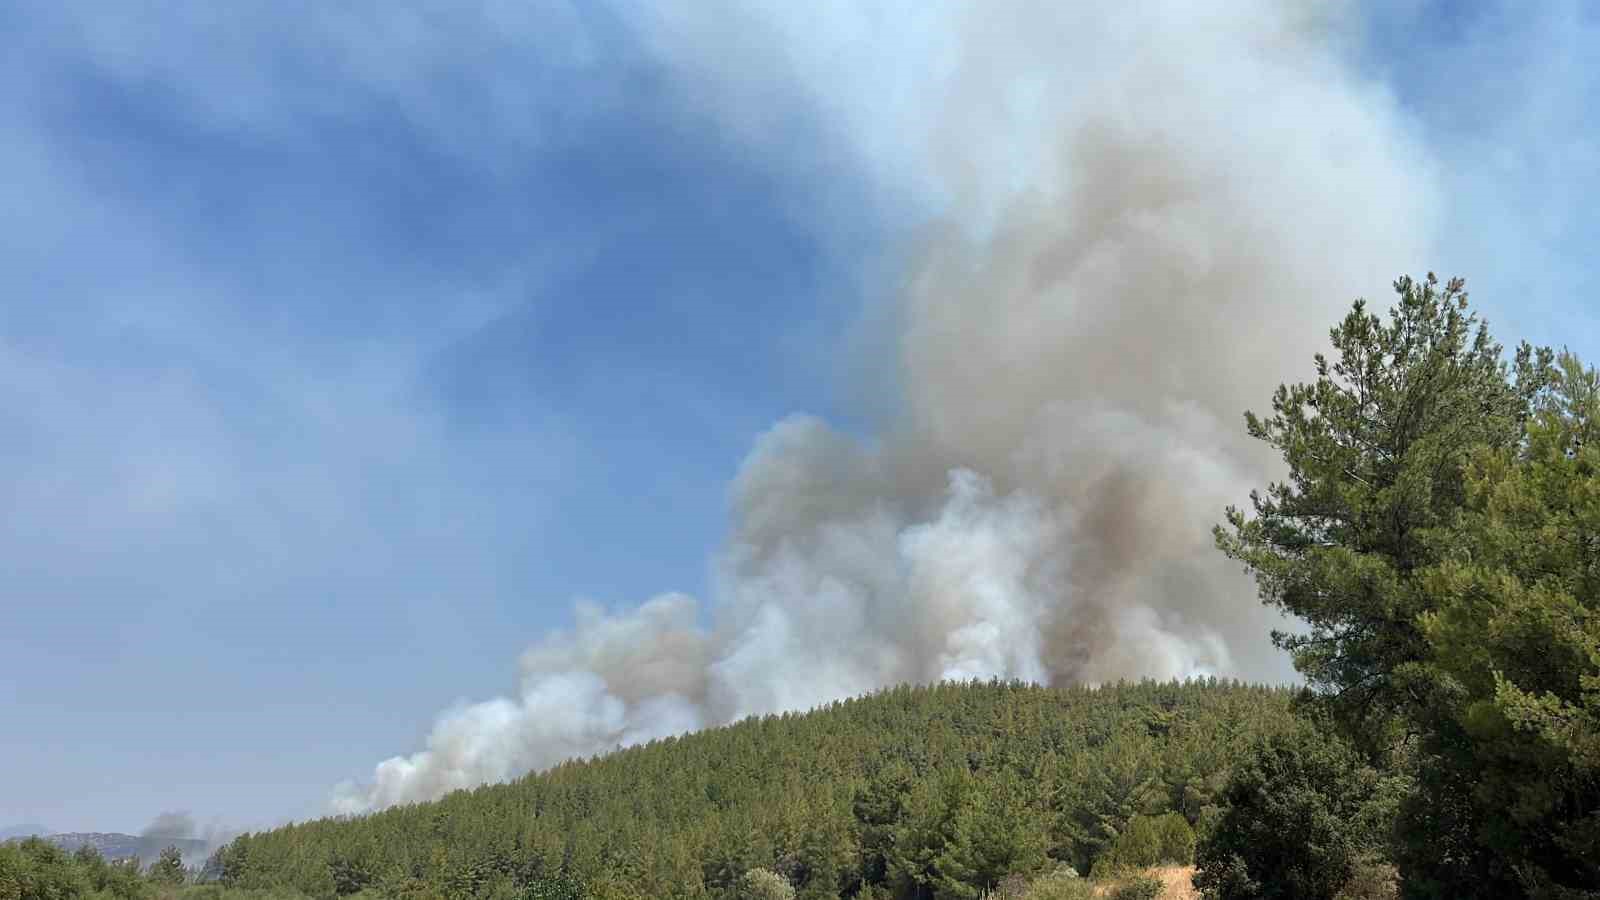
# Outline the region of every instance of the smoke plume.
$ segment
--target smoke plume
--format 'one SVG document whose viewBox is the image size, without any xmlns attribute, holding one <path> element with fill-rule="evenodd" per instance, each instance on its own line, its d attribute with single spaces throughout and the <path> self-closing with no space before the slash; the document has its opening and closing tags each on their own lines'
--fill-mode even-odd
<svg viewBox="0 0 1600 900">
<path fill-rule="evenodd" d="M 1272 459 L 1242 434 L 1241 410 L 1264 405 L 1277 381 L 1300 377 L 1343 306 L 1425 259 L 1428 183 L 1384 93 L 1359 79 L 1340 55 L 1353 24 L 1315 3 L 1141 4 L 1135 9 L 1011 0 L 978 4 L 909 29 L 942 53 L 924 77 L 849 78 L 849 67 L 906 55 L 833 37 L 856 29 L 813 19 L 797 26 L 787 4 L 756 13 L 788 67 L 817 108 L 835 113 L 839 140 L 870 170 L 926 196 L 942 221 L 919 241 L 887 317 L 893 385 L 860 385 L 862 392 L 893 390 L 895 416 L 869 441 L 802 414 L 777 423 L 757 441 L 731 487 L 731 538 L 715 557 L 716 584 L 705 616 L 693 598 L 669 593 L 624 613 L 583 606 L 573 632 L 551 635 L 524 655 L 516 694 L 445 713 L 420 752 L 380 762 L 369 781 L 336 792 L 338 811 L 366 811 L 521 774 L 570 758 L 771 711 L 803 708 L 895 683 L 996 676 L 1050 683 L 1211 674 L 1282 679 L 1290 673 L 1265 636 L 1280 621 L 1257 603 L 1250 580 L 1213 550 L 1208 530 L 1223 508 L 1275 473 Z M 737 88 L 726 90 L 717 111 L 760 142 Z M 672 53 L 693 53 L 716 38 L 689 22 Z M 847 73 L 830 79 L 808 62 L 826 58 Z"/>
<path fill-rule="evenodd" d="M 165 811 L 158 814 L 139 834 L 155 845 L 148 844 L 143 852 L 149 854 L 148 862 L 153 860 L 158 849 L 167 841 L 175 842 L 180 848 L 185 865 L 199 866 L 218 848 L 233 840 L 240 832 L 216 822 L 202 826 L 189 811 Z"/>
<path fill-rule="evenodd" d="M 141 837 L 160 839 L 178 839 L 183 840 L 199 838 L 197 823 L 191 814 L 185 811 L 167 811 L 159 814 L 141 832 Z"/>
</svg>

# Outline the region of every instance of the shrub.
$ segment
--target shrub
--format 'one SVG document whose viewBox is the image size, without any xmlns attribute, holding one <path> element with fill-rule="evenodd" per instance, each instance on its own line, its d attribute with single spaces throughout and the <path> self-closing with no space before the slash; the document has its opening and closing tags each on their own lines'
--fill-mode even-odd
<svg viewBox="0 0 1600 900">
<path fill-rule="evenodd" d="M 1170 812 L 1157 817 L 1133 816 L 1107 852 L 1094 862 L 1094 871 L 1097 876 L 1109 878 L 1163 864 L 1189 865 L 1193 863 L 1196 843 L 1195 833 L 1181 814 Z"/>
<path fill-rule="evenodd" d="M 1060 873 L 1048 875 L 1035 881 L 1024 896 L 1024 900 L 1092 900 L 1095 895 L 1092 887 L 1087 880 L 1077 877 L 1075 870 L 1068 870 L 1074 872 L 1070 876 Z"/>
<path fill-rule="evenodd" d="M 1005 878 L 997 885 L 983 894 L 982 900 L 1024 900 L 1028 892 L 1029 884 L 1026 876 L 1019 874 L 1014 874 Z"/>
<path fill-rule="evenodd" d="M 1108 895 L 1109 900 L 1159 900 L 1164 890 L 1164 886 L 1160 880 L 1146 875 L 1140 875 L 1127 880 L 1113 888 Z"/>
<path fill-rule="evenodd" d="M 1145 816 L 1133 816 L 1113 843 L 1108 852 L 1095 862 L 1095 872 L 1105 874 L 1150 867 L 1162 862 L 1162 835 L 1156 819 Z"/>
<path fill-rule="evenodd" d="M 1185 818 L 1180 813 L 1170 812 L 1154 820 L 1160 843 L 1160 862 L 1182 865 L 1193 864 L 1197 840 L 1195 833 Z"/>
<path fill-rule="evenodd" d="M 565 875 L 558 875 L 539 878 L 528 884 L 523 893 L 523 900 L 583 900 L 585 892 L 580 884 L 574 879 Z"/>
<path fill-rule="evenodd" d="M 1347 745 L 1334 742 L 1308 727 L 1261 744 L 1237 766 L 1223 794 L 1229 807 L 1206 840 L 1198 846 L 1195 886 L 1218 900 L 1331 900 L 1351 878 L 1358 858 L 1371 837 L 1360 832 L 1362 811 L 1378 780 Z"/>
<path fill-rule="evenodd" d="M 1350 879 L 1337 894 L 1337 900 L 1395 900 L 1398 895 L 1397 873 L 1394 866 L 1378 861 L 1368 860 L 1357 865 Z"/>
<path fill-rule="evenodd" d="M 739 897 L 743 900 L 794 900 L 796 892 L 793 886 L 784 878 L 775 872 L 761 868 L 749 870 L 741 879 Z"/>
</svg>

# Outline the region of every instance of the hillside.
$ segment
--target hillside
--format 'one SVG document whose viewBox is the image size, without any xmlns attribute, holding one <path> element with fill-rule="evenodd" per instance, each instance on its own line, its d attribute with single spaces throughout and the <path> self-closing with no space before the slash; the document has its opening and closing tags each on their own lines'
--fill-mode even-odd
<svg viewBox="0 0 1600 900">
<path fill-rule="evenodd" d="M 1009 875 L 1070 866 L 1086 874 L 1136 816 L 1161 816 L 1204 829 L 1230 765 L 1256 737 L 1292 728 L 1289 690 L 1210 681 L 1057 689 L 1002 682 L 895 688 L 807 713 L 765 717 L 560 766 L 548 772 L 355 819 L 326 819 L 240 837 L 218 854 L 223 882 L 236 887 L 290 889 L 325 898 L 371 888 L 390 896 L 502 897 L 582 883 L 592 897 L 737 897 L 740 877 L 757 866 L 777 872 L 798 888 L 800 897 L 965 898 Z"/>
</svg>

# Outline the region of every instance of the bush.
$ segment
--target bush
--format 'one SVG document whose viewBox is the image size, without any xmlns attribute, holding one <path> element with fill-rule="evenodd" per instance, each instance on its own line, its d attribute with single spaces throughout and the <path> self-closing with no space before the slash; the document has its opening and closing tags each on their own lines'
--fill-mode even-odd
<svg viewBox="0 0 1600 900">
<path fill-rule="evenodd" d="M 1159 900 L 1164 890 L 1163 883 L 1158 879 L 1144 875 L 1138 875 L 1118 885 L 1109 892 L 1108 896 L 1109 900 Z"/>
<path fill-rule="evenodd" d="M 585 892 L 581 884 L 569 876 L 559 875 L 539 878 L 528 884 L 523 893 L 523 900 L 584 900 Z"/>
<path fill-rule="evenodd" d="M 1166 863 L 1181 865 L 1193 864 L 1196 842 L 1194 831 L 1181 814 L 1170 812 L 1158 817 L 1133 816 L 1107 852 L 1095 861 L 1094 871 L 1098 876 L 1112 877 Z"/>
<path fill-rule="evenodd" d="M 794 900 L 796 892 L 793 886 L 779 874 L 763 868 L 758 868 L 747 871 L 740 881 L 739 897 L 743 900 Z"/>
<path fill-rule="evenodd" d="M 1158 864 L 1162 859 L 1162 834 L 1155 818 L 1136 815 L 1130 819 L 1111 847 L 1095 864 L 1094 869 L 1097 874 L 1113 874 L 1130 870 L 1143 869 Z"/>
<path fill-rule="evenodd" d="M 1307 728 L 1263 742 L 1236 768 L 1223 796 L 1229 806 L 1206 840 L 1198 846 L 1195 886 L 1218 900 L 1332 900 L 1352 877 L 1359 857 L 1372 838 L 1362 831 L 1362 811 L 1378 784 L 1375 774 L 1365 768 L 1353 750 Z"/>
<path fill-rule="evenodd" d="M 1026 876 L 1019 874 L 1013 874 L 1004 879 L 992 889 L 983 893 L 982 900 L 1025 900 L 1029 887 L 1029 883 Z"/>
<path fill-rule="evenodd" d="M 1337 894 L 1337 900 L 1395 900 L 1398 896 L 1398 883 L 1397 874 L 1394 866 L 1377 861 L 1364 861 L 1356 866 L 1351 878 Z"/>
<path fill-rule="evenodd" d="M 90 886 L 84 874 L 69 855 L 53 844 L 36 837 L 31 837 L 20 842 L 0 845 L 0 895 L 20 898 L 20 900 L 74 900 L 89 890 Z"/>
<path fill-rule="evenodd" d="M 1087 880 L 1077 877 L 1075 869 L 1070 876 L 1060 872 L 1048 875 L 1035 881 L 1024 895 L 1024 900 L 1092 900 L 1095 895 L 1092 887 Z"/>
<path fill-rule="evenodd" d="M 1197 841 L 1195 832 L 1183 816 L 1175 812 L 1170 812 L 1154 820 L 1160 842 L 1160 862 L 1187 866 L 1193 863 Z"/>
</svg>

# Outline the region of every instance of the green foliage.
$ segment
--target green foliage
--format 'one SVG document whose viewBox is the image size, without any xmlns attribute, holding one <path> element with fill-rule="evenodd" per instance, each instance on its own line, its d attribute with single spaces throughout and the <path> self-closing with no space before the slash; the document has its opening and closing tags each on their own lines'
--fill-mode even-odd
<svg viewBox="0 0 1600 900">
<path fill-rule="evenodd" d="M 136 860 L 107 862 L 96 849 L 87 845 L 69 853 L 41 838 L 0 843 L 0 900 L 147 900 L 306 900 L 303 894 L 290 890 L 237 890 L 214 884 L 184 886 L 181 858 L 175 850 L 152 867 L 150 873 L 142 874 Z M 171 868 L 175 859 L 180 879 L 174 882 Z"/>
<path fill-rule="evenodd" d="M 1162 864 L 1188 865 L 1193 862 L 1196 842 L 1195 833 L 1185 818 L 1176 812 L 1168 812 L 1158 816 L 1133 816 L 1108 851 L 1095 861 L 1095 873 L 1111 876 L 1145 869 Z"/>
<path fill-rule="evenodd" d="M 141 875 L 138 861 L 134 859 L 109 863 L 95 847 L 85 844 L 73 852 L 72 860 L 85 877 L 90 892 L 101 897 L 119 900 L 145 900 L 153 893 L 153 886 Z"/>
<path fill-rule="evenodd" d="M 1230 766 L 1257 738 L 1294 728 L 1290 691 L 1207 680 L 1051 689 L 1001 682 L 898 687 L 803 714 L 770 716 L 558 766 L 545 773 L 358 818 L 314 821 L 236 839 L 207 865 L 224 885 L 236 889 L 291 889 L 321 900 L 372 893 L 406 900 L 492 898 L 561 876 L 579 880 L 594 898 L 695 898 L 739 900 L 747 872 L 764 868 L 790 883 L 798 900 L 854 896 L 891 900 L 975 899 L 1015 874 L 1031 875 L 1060 863 L 1087 867 L 1139 816 L 1158 818 L 1185 803 L 1199 809 L 1216 805 Z"/>
<path fill-rule="evenodd" d="M 1272 900 L 1332 900 L 1351 878 L 1361 854 L 1371 849 L 1376 836 L 1362 831 L 1363 809 L 1379 793 L 1379 775 L 1365 766 L 1351 748 L 1320 740 L 1309 727 L 1298 733 L 1276 736 L 1256 747 L 1235 771 L 1225 791 L 1227 810 L 1198 849 L 1195 885 L 1217 900 Z"/>
<path fill-rule="evenodd" d="M 305 896 L 297 892 L 285 890 L 244 890 L 227 888 L 219 884 L 193 885 L 178 889 L 165 891 L 160 895 L 164 900 L 308 900 Z M 362 900 L 380 900 L 371 894 L 355 895 Z"/>
<path fill-rule="evenodd" d="M 90 880 L 82 865 L 60 848 L 40 838 L 36 837 L 0 845 L 0 897 L 9 900 L 72 900 L 87 893 L 91 888 Z"/>
<path fill-rule="evenodd" d="M 1154 819 L 1160 846 L 1159 862 L 1185 866 L 1193 864 L 1197 840 L 1194 830 L 1183 816 L 1175 812 L 1170 812 Z"/>
<path fill-rule="evenodd" d="M 1079 877 L 1074 869 L 1063 867 L 1032 882 L 1023 895 L 1023 900 L 1091 900 L 1096 896 L 1094 888 L 1088 880 Z"/>
<path fill-rule="evenodd" d="M 930 857 L 924 882 L 943 898 L 977 898 L 984 889 L 995 885 L 1011 873 L 1032 874 L 1045 865 L 1048 839 L 1043 818 L 1027 807 L 1021 785 L 1012 774 L 998 776 L 983 784 L 963 769 L 946 774 L 948 788 L 931 836 L 912 827 L 905 831 L 914 841 L 921 838 Z"/>
<path fill-rule="evenodd" d="M 1157 900 L 1163 895 L 1164 887 L 1160 880 L 1149 876 L 1139 875 L 1127 879 L 1113 887 L 1107 895 L 1108 900 Z"/>
<path fill-rule="evenodd" d="M 1070 793 L 1070 809 L 1065 818 L 1065 830 L 1072 853 L 1069 858 L 1081 868 L 1087 869 L 1112 848 L 1124 828 L 1137 817 L 1160 811 L 1171 801 L 1162 771 L 1169 763 L 1154 752 L 1154 745 L 1148 738 L 1132 734 L 1122 734 L 1107 740 L 1104 753 L 1090 765 L 1080 764 L 1071 771 L 1071 782 L 1063 788 Z M 1211 774 L 1220 775 L 1226 765 L 1221 759 L 1212 758 L 1201 764 L 1211 766 Z M 1205 757 L 1190 757 L 1179 764 L 1194 762 Z M 1209 753 L 1206 749 L 1196 747 L 1197 754 Z"/>
<path fill-rule="evenodd" d="M 1426 282 L 1398 281 L 1399 302 L 1386 324 L 1359 304 L 1331 334 L 1339 360 L 1316 359 L 1317 382 L 1279 388 L 1270 418 L 1246 415 L 1249 432 L 1282 452 L 1290 477 L 1253 497 L 1253 516 L 1231 509 L 1217 544 L 1255 574 L 1263 599 L 1310 624 L 1309 634 L 1275 636 L 1314 688 L 1312 699 L 1371 760 L 1406 775 L 1366 810 L 1372 827 L 1399 810 L 1393 852 L 1406 898 L 1600 897 L 1600 556 L 1600 376 L 1573 357 L 1523 345 L 1509 364 L 1467 307 L 1459 281 L 1440 288 L 1431 275 Z M 1211 871 L 1248 889 L 1256 870 L 1214 857 Z"/>
<path fill-rule="evenodd" d="M 539 877 L 527 886 L 521 895 L 521 900 L 585 900 L 585 890 L 573 877 L 561 875 Z"/>
<path fill-rule="evenodd" d="M 329 863 L 329 871 L 335 893 L 341 897 L 356 894 L 370 886 L 377 880 L 371 861 L 363 855 L 334 854 Z"/>
<path fill-rule="evenodd" d="M 1252 495 L 1253 517 L 1231 507 L 1216 534 L 1219 548 L 1254 572 L 1263 600 L 1309 623 L 1309 634 L 1274 634 L 1351 737 L 1375 754 L 1395 739 L 1422 704 L 1406 668 L 1428 653 L 1418 617 L 1430 607 L 1414 574 L 1440 559 L 1428 531 L 1451 522 L 1464 499 L 1466 467 L 1472 447 L 1515 448 L 1521 443 L 1534 398 L 1544 385 L 1550 354 L 1522 345 L 1512 368 L 1502 361 L 1502 350 L 1469 309 L 1459 279 L 1441 288 L 1431 274 L 1421 284 L 1404 277 L 1394 284 L 1399 300 L 1386 323 L 1359 303 L 1330 334 L 1338 361 L 1315 357 L 1316 382 L 1278 387 L 1269 418 L 1246 413 L 1247 432 L 1277 449 L 1289 466 L 1289 479 Z"/>
<path fill-rule="evenodd" d="M 794 888 L 786 879 L 771 870 L 757 868 L 748 871 L 740 881 L 740 900 L 795 900 L 796 894 Z"/>
<path fill-rule="evenodd" d="M 1506 896 L 1510 895 L 1600 897 L 1600 577 L 1600 376 L 1563 354 L 1530 424 L 1528 439 L 1521 448 L 1478 448 L 1467 467 L 1464 506 L 1456 518 L 1427 536 L 1439 559 L 1422 580 L 1431 607 L 1418 618 L 1429 652 L 1414 677 L 1430 702 L 1419 717 L 1422 791 L 1404 806 L 1398 859 L 1406 869 L 1408 897 Z"/>
<path fill-rule="evenodd" d="M 1133 817 L 1105 854 L 1096 860 L 1094 870 L 1097 875 L 1108 875 L 1151 867 L 1163 861 L 1161 834 L 1154 817 L 1140 816 Z"/>
<path fill-rule="evenodd" d="M 152 865 L 148 874 L 149 879 L 159 885 L 175 886 L 183 884 L 188 877 L 182 859 L 181 852 L 174 846 L 169 846 L 161 851 L 158 859 Z"/>
</svg>

